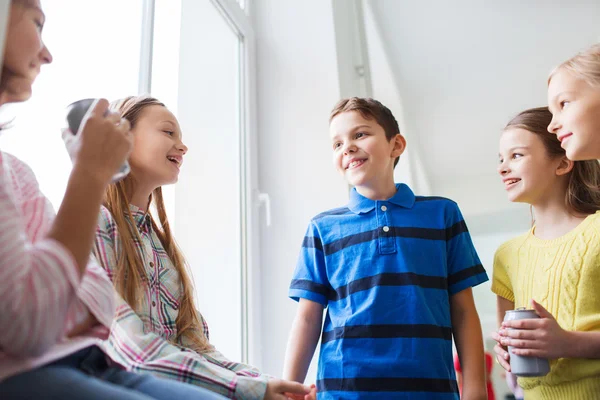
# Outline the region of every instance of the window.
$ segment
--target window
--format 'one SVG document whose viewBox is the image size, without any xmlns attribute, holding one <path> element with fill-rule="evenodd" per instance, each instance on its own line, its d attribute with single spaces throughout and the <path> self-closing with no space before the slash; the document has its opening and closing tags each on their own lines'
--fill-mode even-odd
<svg viewBox="0 0 600 400">
<path fill-rule="evenodd" d="M 178 113 L 183 132 L 183 140 L 189 149 L 182 168 L 179 182 L 175 188 L 175 207 L 176 235 L 190 265 L 195 280 L 199 308 L 208 321 L 211 331 L 211 342 L 231 360 L 243 360 L 242 332 L 243 328 L 242 269 L 244 264 L 245 210 L 245 168 L 244 131 L 241 123 L 240 70 L 240 38 L 213 2 L 184 0 L 182 4 L 181 25 L 181 48 L 179 73 Z"/>
<path fill-rule="evenodd" d="M 210 324 L 212 343 L 232 360 L 248 360 L 249 336 L 253 318 L 258 314 L 250 299 L 248 279 L 251 264 L 257 264 L 257 211 L 251 200 L 254 185 L 250 167 L 252 114 L 250 110 L 249 49 L 253 40 L 248 16 L 242 10 L 249 0 L 106 0 L 102 1 L 50 0 L 43 3 L 47 19 L 43 37 L 54 57 L 54 62 L 44 68 L 34 87 L 34 96 L 25 104 L 14 106 L 0 116 L 0 122 L 14 118 L 14 127 L 0 134 L 0 147 L 26 161 L 37 175 L 41 188 L 56 208 L 60 205 L 72 165 L 60 138 L 66 106 L 75 100 L 86 97 L 105 97 L 111 100 L 138 93 L 150 71 L 151 94 L 166 104 L 180 120 L 185 144 L 189 147 L 177 185 L 164 187 L 165 202 L 175 233 L 193 273 L 199 308 Z M 142 62 L 151 54 L 152 65 Z"/>
<path fill-rule="evenodd" d="M 137 93 L 140 58 L 142 0 L 114 0 L 92 1 L 70 0 L 52 0 L 43 2 L 46 21 L 43 38 L 54 58 L 53 63 L 42 67 L 42 72 L 34 85 L 32 99 L 25 103 L 9 106 L 0 118 L 1 122 L 13 119 L 12 127 L 0 135 L 2 150 L 13 154 L 28 163 L 37 175 L 41 188 L 57 209 L 62 200 L 71 167 L 71 163 L 60 138 L 65 116 L 65 107 L 72 102 L 81 98 L 102 96 L 110 100 Z"/>
</svg>

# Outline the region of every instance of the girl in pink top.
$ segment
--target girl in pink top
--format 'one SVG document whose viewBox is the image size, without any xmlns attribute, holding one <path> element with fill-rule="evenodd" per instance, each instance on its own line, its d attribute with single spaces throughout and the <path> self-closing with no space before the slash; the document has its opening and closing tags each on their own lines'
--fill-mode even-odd
<svg viewBox="0 0 600 400">
<path fill-rule="evenodd" d="M 79 135 L 81 143 L 63 202 L 56 217 L 48 201 L 40 191 L 34 175 L 27 165 L 10 155 L 0 152 L 0 396 L 3 400 L 44 398 L 49 399 L 217 399 L 221 397 L 193 386 L 127 372 L 108 358 L 102 350 L 103 342 L 108 336 L 114 313 L 114 294 L 112 285 L 105 273 L 90 257 L 100 205 L 106 187 L 131 150 L 132 142 L 129 123 L 108 110 L 108 101 L 100 100 L 93 108 Z M 11 0 L 0 83 L 0 105 L 27 100 L 31 94 L 32 84 L 43 65 L 52 62 L 52 56 L 40 38 L 45 18 L 38 0 Z"/>
</svg>

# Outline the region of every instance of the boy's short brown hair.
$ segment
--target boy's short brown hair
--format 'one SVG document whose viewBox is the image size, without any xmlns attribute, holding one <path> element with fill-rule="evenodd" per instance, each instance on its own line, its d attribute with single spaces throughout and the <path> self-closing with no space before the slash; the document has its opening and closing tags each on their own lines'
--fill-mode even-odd
<svg viewBox="0 0 600 400">
<path fill-rule="evenodd" d="M 377 100 L 370 98 L 351 97 L 340 100 L 331 111 L 329 121 L 330 122 L 338 115 L 345 112 L 356 111 L 360 113 L 363 118 L 368 119 L 374 119 L 384 130 L 387 140 L 391 141 L 400 131 L 397 121 L 391 111 L 385 106 Z M 394 167 L 398 164 L 400 156 L 394 162 Z"/>
</svg>

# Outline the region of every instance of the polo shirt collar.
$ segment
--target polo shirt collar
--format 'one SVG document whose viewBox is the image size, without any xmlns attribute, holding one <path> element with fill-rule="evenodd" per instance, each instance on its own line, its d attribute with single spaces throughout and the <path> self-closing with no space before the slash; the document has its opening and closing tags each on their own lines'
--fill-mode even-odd
<svg viewBox="0 0 600 400">
<path fill-rule="evenodd" d="M 348 206 L 350 210 L 356 214 L 362 214 L 367 213 L 375 208 L 378 201 L 368 199 L 357 192 L 356 188 L 352 188 L 350 195 L 350 200 Z M 405 184 L 396 184 L 396 193 L 390 199 L 379 201 L 380 202 L 387 202 L 406 208 L 412 208 L 415 202 L 415 196 L 411 189 Z"/>
</svg>

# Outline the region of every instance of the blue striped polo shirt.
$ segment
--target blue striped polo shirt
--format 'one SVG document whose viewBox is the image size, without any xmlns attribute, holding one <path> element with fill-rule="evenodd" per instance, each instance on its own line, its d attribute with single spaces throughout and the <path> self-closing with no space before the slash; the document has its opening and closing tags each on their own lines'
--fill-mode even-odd
<svg viewBox="0 0 600 400">
<path fill-rule="evenodd" d="M 301 298 L 320 303 L 326 308 L 317 376 L 318 399 L 397 399 L 434 400 L 459 399 L 452 358 L 452 332 L 449 296 L 489 280 L 479 259 L 458 206 L 454 201 L 438 197 L 416 197 L 407 185 L 397 184 L 397 193 L 386 201 L 376 201 L 363 197 L 353 188 L 348 206 L 321 213 L 312 219 L 307 231 L 288 295 L 297 301 Z"/>
</svg>

